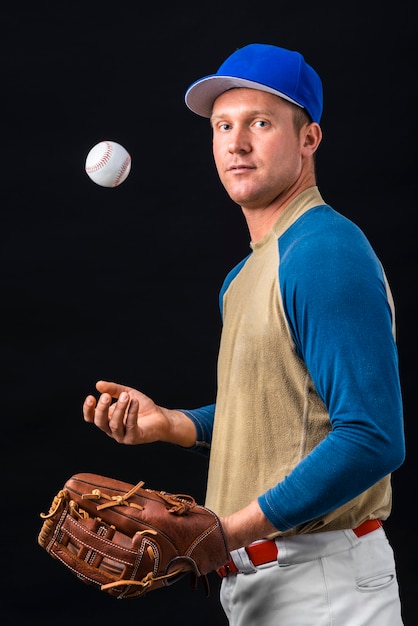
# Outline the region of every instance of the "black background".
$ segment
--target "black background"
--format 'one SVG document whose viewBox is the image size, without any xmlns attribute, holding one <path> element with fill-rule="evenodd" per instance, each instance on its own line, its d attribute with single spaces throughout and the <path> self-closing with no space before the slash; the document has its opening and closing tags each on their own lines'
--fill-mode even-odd
<svg viewBox="0 0 418 626">
<path fill-rule="evenodd" d="M 212 160 L 209 123 L 184 107 L 184 92 L 192 81 L 215 70 L 237 48 L 252 42 L 271 43 L 299 50 L 321 75 L 324 85 L 323 141 L 318 154 L 318 181 L 324 199 L 363 228 L 386 268 L 397 306 L 398 336 L 408 454 L 405 464 L 394 475 L 394 508 L 386 528 L 397 557 L 405 623 L 412 626 L 417 611 L 416 532 L 412 514 L 416 490 L 414 385 L 416 378 L 416 322 L 415 131 L 416 35 L 411 2 L 398 2 L 383 10 L 381 2 L 315 3 L 303 1 L 268 4 L 214 3 L 146 4 L 120 2 L 116 5 L 70 2 L 15 3 L 2 7 L 1 59 L 3 128 L 1 281 L 2 307 L 2 457 L 4 490 L 1 494 L 3 571 L 1 620 L 4 626 L 48 624 L 112 624 L 117 620 L 137 620 L 143 623 L 226 624 L 218 599 L 218 577 L 210 575 L 211 595 L 207 600 L 201 586 L 194 591 L 186 578 L 173 587 L 136 600 L 118 601 L 80 582 L 36 545 L 41 512 L 48 509 L 52 498 L 71 474 L 81 471 L 98 472 L 132 482 L 144 480 L 147 487 L 190 494 L 203 502 L 207 464 L 203 459 L 169 445 L 121 446 L 81 419 L 81 403 L 100 378 L 136 386 L 163 406 L 196 407 L 213 401 L 219 329 L 217 294 L 225 273 L 248 252 L 248 234 L 240 210 L 227 197 L 218 180 Z M 132 172 L 117 189 L 104 189 L 91 182 L 83 170 L 89 148 L 105 138 L 120 142 L 132 155 Z"/>
</svg>

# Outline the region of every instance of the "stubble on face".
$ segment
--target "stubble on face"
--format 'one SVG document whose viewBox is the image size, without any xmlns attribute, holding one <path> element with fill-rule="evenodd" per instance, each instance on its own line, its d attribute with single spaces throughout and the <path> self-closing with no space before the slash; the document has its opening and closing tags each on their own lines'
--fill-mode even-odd
<svg viewBox="0 0 418 626">
<path fill-rule="evenodd" d="M 211 120 L 213 128 L 213 150 L 215 162 L 220 179 L 231 199 L 246 210 L 264 209 L 271 206 L 297 179 L 301 170 L 300 145 L 293 122 L 293 111 L 290 105 L 277 96 L 257 90 L 242 88 L 230 90 L 219 96 L 215 103 Z"/>
</svg>

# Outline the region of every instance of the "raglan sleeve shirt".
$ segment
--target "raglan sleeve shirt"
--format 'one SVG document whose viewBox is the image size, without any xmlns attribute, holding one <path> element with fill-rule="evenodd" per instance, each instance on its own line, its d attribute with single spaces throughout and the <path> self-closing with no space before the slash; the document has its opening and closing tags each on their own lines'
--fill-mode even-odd
<svg viewBox="0 0 418 626">
<path fill-rule="evenodd" d="M 331 426 L 329 434 L 295 466 L 286 477 L 258 497 L 259 505 L 269 520 L 278 530 L 285 531 L 329 512 L 351 500 L 400 466 L 405 457 L 402 406 L 397 349 L 394 334 L 394 313 L 389 287 L 381 264 L 362 231 L 349 220 L 325 205 L 308 210 L 278 238 L 279 255 L 278 280 L 286 319 L 297 355 L 306 365 L 318 395 L 327 409 Z M 195 423 L 197 434 L 195 450 L 209 453 L 215 406 L 210 405 L 199 409 L 184 411 Z M 227 277 L 221 291 L 220 303 L 224 292 L 245 263 L 245 259 Z M 232 440 L 230 446 L 240 445 Z"/>
</svg>

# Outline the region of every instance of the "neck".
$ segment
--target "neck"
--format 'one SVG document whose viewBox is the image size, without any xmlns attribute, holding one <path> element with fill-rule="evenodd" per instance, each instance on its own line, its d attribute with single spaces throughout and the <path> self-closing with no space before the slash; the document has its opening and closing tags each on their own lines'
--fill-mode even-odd
<svg viewBox="0 0 418 626">
<path fill-rule="evenodd" d="M 308 188 L 317 184 L 314 178 L 307 181 L 305 185 L 287 189 L 277 197 L 267 206 L 253 208 L 242 206 L 241 208 L 246 221 L 252 243 L 256 243 L 261 240 L 272 227 L 279 217 L 285 210 L 290 203 L 301 193 Z"/>
</svg>

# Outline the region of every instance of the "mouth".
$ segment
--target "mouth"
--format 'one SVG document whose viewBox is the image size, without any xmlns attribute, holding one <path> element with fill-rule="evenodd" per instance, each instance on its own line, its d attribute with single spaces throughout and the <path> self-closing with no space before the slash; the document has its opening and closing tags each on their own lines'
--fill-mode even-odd
<svg viewBox="0 0 418 626">
<path fill-rule="evenodd" d="M 241 173 L 249 171 L 255 169 L 254 167 L 246 165 L 240 164 L 236 164 L 228 167 L 227 170 L 228 172 L 237 173 Z"/>
</svg>

